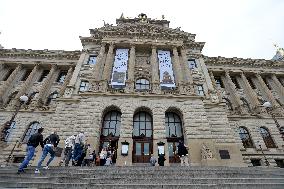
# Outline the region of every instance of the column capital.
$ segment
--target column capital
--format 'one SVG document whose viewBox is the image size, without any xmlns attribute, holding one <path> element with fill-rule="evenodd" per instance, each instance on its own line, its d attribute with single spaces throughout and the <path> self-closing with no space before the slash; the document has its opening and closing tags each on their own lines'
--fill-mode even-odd
<svg viewBox="0 0 284 189">
<path fill-rule="evenodd" d="M 152 50 L 156 49 L 155 50 L 157 49 L 157 46 L 153 45 L 151 47 Z"/>
</svg>

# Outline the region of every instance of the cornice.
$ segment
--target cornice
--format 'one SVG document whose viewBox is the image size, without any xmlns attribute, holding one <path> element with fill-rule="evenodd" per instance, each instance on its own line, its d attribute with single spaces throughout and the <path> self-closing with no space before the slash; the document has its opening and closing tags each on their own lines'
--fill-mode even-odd
<svg viewBox="0 0 284 189">
<path fill-rule="evenodd" d="M 20 57 L 27 58 L 38 58 L 47 59 L 51 58 L 62 59 L 77 60 L 80 58 L 81 52 L 82 51 L 72 51 L 54 50 L 35 50 L 27 49 L 29 50 L 23 49 L 18 49 L 12 48 L 14 49 L 0 49 L 0 57 L 12 57 L 16 58 Z"/>
<path fill-rule="evenodd" d="M 254 59 L 248 58 L 248 59 L 233 57 L 234 58 L 217 57 L 211 57 L 203 56 L 206 65 L 209 66 L 224 66 L 245 67 L 264 68 L 262 67 L 273 68 L 284 68 L 284 62 L 282 61 L 271 60 L 259 59 Z"/>
</svg>

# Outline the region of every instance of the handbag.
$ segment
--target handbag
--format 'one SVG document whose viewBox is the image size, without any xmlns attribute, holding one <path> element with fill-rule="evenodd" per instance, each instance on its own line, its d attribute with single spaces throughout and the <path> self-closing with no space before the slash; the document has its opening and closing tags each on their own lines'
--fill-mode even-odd
<svg viewBox="0 0 284 189">
<path fill-rule="evenodd" d="M 53 147 L 53 151 L 54 151 L 56 157 L 61 157 L 62 151 L 63 153 L 63 148 L 59 147 Z"/>
</svg>

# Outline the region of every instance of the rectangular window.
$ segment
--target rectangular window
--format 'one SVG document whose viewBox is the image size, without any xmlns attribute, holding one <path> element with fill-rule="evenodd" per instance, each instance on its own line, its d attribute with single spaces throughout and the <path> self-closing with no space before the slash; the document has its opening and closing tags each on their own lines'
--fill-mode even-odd
<svg viewBox="0 0 284 189">
<path fill-rule="evenodd" d="M 251 77 L 247 77 L 247 79 L 249 83 L 252 88 L 252 89 L 256 89 L 256 87 L 254 83 L 255 82 L 253 82 Z"/>
<path fill-rule="evenodd" d="M 57 82 L 62 83 L 63 83 L 67 74 L 67 71 L 60 71 L 60 73 L 57 79 Z"/>
<path fill-rule="evenodd" d="M 231 75 L 231 79 L 237 89 L 240 89 L 241 88 L 238 82 L 236 77 L 232 76 Z"/>
<path fill-rule="evenodd" d="M 6 142 L 10 142 L 12 133 L 13 131 L 16 127 L 16 123 L 17 122 L 13 121 L 10 126 L 10 127 L 6 132 L 5 140 Z"/>
<path fill-rule="evenodd" d="M 202 85 L 197 85 L 198 93 L 199 96 L 204 96 L 204 90 Z"/>
<path fill-rule="evenodd" d="M 230 159 L 230 155 L 228 150 L 219 150 L 220 158 L 223 159 Z"/>
<path fill-rule="evenodd" d="M 197 65 L 195 59 L 188 59 L 187 63 L 188 61 L 188 65 L 191 70 L 197 68 Z"/>
<path fill-rule="evenodd" d="M 275 159 L 275 161 L 277 165 L 277 167 L 284 168 L 284 160 L 282 159 Z"/>
<path fill-rule="evenodd" d="M 218 88 L 224 88 L 224 86 L 220 76 L 214 76 L 217 87 Z"/>
<path fill-rule="evenodd" d="M 33 70 L 26 70 L 26 71 L 21 80 L 22 81 L 26 81 L 26 80 L 29 76 L 32 71 Z"/>
<path fill-rule="evenodd" d="M 95 65 L 97 60 L 97 56 L 91 55 L 89 58 L 88 62 L 86 63 L 89 65 Z"/>
<path fill-rule="evenodd" d="M 12 73 L 14 70 L 15 69 L 10 69 L 8 73 L 7 73 L 3 79 L 3 81 L 6 81 Z"/>
<path fill-rule="evenodd" d="M 42 73 L 42 74 L 39 80 L 38 81 L 38 82 L 42 82 L 45 78 L 46 79 L 49 73 L 49 70 L 44 70 Z"/>
<path fill-rule="evenodd" d="M 80 84 L 80 86 L 79 91 L 82 92 L 87 91 L 89 87 L 89 82 L 85 81 L 82 81 Z"/>
<path fill-rule="evenodd" d="M 269 78 L 265 77 L 266 78 L 263 78 L 264 83 L 265 83 L 269 90 L 271 90 L 272 89 L 268 81 Z"/>
<path fill-rule="evenodd" d="M 277 78 L 281 84 L 283 87 L 284 85 L 284 78 L 282 77 L 278 77 L 280 78 Z"/>
</svg>

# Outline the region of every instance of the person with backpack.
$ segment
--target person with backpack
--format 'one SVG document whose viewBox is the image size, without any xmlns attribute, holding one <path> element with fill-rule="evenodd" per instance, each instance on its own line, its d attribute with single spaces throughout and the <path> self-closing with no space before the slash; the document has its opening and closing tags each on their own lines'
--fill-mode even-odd
<svg viewBox="0 0 284 189">
<path fill-rule="evenodd" d="M 155 166 L 155 165 L 157 161 L 156 157 L 154 157 L 154 154 L 151 154 L 150 163 L 151 166 Z"/>
<path fill-rule="evenodd" d="M 74 152 L 73 157 L 74 163 L 72 164 L 76 165 L 77 165 L 77 164 L 83 153 L 83 148 L 86 142 L 86 138 L 85 137 L 84 132 L 81 131 L 76 137 L 75 140 Z"/>
<path fill-rule="evenodd" d="M 33 158 L 35 151 L 36 147 L 40 144 L 43 149 L 44 147 L 43 137 L 42 133 L 44 129 L 43 128 L 39 128 L 37 133 L 33 134 L 29 139 L 27 145 L 27 152 L 26 157 L 20 166 L 18 170 L 18 173 L 20 173 L 24 172 L 24 168 L 28 165 L 30 160 Z"/>
<path fill-rule="evenodd" d="M 43 169 L 49 169 L 49 164 L 51 163 L 55 156 L 54 148 L 57 147 L 58 144 L 60 140 L 58 135 L 56 131 L 55 130 L 52 134 L 47 137 L 44 141 L 45 144 L 42 155 L 38 163 L 37 167 L 35 171 L 35 173 L 40 173 L 39 168 L 40 170 L 41 166 L 42 163 L 45 159 L 49 152 L 50 155 L 50 158 L 47 163 L 45 168 Z"/>
</svg>

